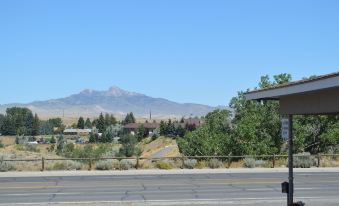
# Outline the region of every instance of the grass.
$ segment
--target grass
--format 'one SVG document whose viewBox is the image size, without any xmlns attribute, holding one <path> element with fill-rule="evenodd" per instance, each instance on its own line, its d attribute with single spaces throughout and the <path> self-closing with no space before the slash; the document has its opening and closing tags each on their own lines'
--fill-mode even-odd
<svg viewBox="0 0 339 206">
<path fill-rule="evenodd" d="M 142 149 L 143 152 L 141 156 L 144 157 L 149 157 L 153 154 L 166 147 L 167 146 L 176 145 L 176 140 L 172 139 L 173 138 L 160 137 L 153 141 L 151 141 L 151 137 L 145 139 L 137 145 Z M 177 148 L 178 149 L 174 149 L 165 155 L 166 157 L 175 156 L 179 156 L 179 149 Z"/>
</svg>

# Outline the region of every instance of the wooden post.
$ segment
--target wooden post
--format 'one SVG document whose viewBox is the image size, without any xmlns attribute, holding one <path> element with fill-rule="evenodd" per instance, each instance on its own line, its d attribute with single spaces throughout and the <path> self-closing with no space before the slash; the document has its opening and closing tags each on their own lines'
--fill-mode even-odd
<svg viewBox="0 0 339 206">
<path fill-rule="evenodd" d="M 136 170 L 138 170 L 139 166 L 139 156 L 137 156 L 136 161 Z"/>
<path fill-rule="evenodd" d="M 321 156 L 318 152 L 317 157 L 317 167 L 321 167 Z"/>
<path fill-rule="evenodd" d="M 181 156 L 182 164 L 182 169 L 184 169 L 185 168 L 184 155 Z"/>
<path fill-rule="evenodd" d="M 91 171 L 92 167 L 92 159 L 89 159 L 89 165 L 88 170 Z"/>
<path fill-rule="evenodd" d="M 273 154 L 273 160 L 272 165 L 274 169 L 275 167 L 275 161 L 276 157 L 275 159 L 275 154 Z"/>
<path fill-rule="evenodd" d="M 42 157 L 41 162 L 41 171 L 43 172 L 45 169 L 45 159 L 46 158 Z"/>
<path fill-rule="evenodd" d="M 229 153 L 228 158 L 228 168 L 232 167 L 231 166 L 231 155 Z"/>
</svg>

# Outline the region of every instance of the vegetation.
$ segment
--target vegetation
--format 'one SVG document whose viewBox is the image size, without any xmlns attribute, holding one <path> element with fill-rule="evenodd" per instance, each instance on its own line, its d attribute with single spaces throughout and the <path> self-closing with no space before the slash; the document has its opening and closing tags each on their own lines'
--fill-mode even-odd
<svg viewBox="0 0 339 206">
<path fill-rule="evenodd" d="M 253 155 L 276 154 L 282 154 L 286 153 L 285 142 L 282 141 L 280 133 L 281 124 L 279 110 L 279 103 L 276 101 L 266 101 L 258 103 L 253 101 L 247 101 L 244 97 L 244 92 L 239 92 L 237 97 L 233 98 L 230 103 L 230 107 L 234 110 L 234 116 L 232 117 L 230 112 L 226 110 L 217 110 L 210 113 L 205 117 L 205 124 L 198 128 L 193 132 L 189 132 L 182 138 L 178 138 L 178 144 L 180 151 L 185 155 L 191 156 L 200 155 Z M 339 151 L 339 116 L 334 115 L 324 116 L 303 116 L 299 115 L 294 117 L 294 129 L 295 141 L 294 148 L 295 152 L 308 152 L 312 154 L 323 153 L 333 153 Z M 273 76 L 273 81 L 270 80 L 269 76 L 262 76 L 258 87 L 262 89 L 273 86 L 288 83 L 291 79 L 291 75 L 287 74 L 281 74 Z"/>
</svg>

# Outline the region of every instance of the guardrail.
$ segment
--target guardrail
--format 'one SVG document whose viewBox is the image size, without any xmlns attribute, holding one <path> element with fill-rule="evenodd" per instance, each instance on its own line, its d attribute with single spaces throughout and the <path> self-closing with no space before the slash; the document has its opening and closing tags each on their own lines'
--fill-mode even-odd
<svg viewBox="0 0 339 206">
<path fill-rule="evenodd" d="M 200 160 L 205 160 L 216 159 L 221 160 L 226 162 L 227 168 L 231 167 L 232 162 L 240 160 L 247 158 L 252 158 L 258 160 L 263 160 L 270 161 L 271 168 L 276 168 L 276 160 L 283 158 L 288 158 L 288 155 L 278 155 L 272 154 L 274 155 L 254 155 L 234 156 L 230 155 L 226 156 L 184 156 L 162 157 L 158 158 L 136 157 L 116 157 L 94 158 L 47 158 L 43 157 L 38 159 L 0 159 L 0 162 L 41 162 L 41 171 L 45 171 L 45 165 L 47 161 L 65 161 L 69 160 L 87 162 L 88 166 L 88 170 L 93 170 L 93 163 L 97 161 L 104 160 L 132 160 L 136 161 L 135 169 L 139 169 L 141 160 L 155 161 L 164 160 L 177 160 L 181 161 L 181 168 L 185 168 L 185 160 L 191 159 Z M 339 154 L 319 154 L 315 155 L 310 155 L 316 159 L 316 166 L 321 168 L 321 162 L 322 158 L 327 157 L 338 158 Z M 305 155 L 294 155 L 294 157 L 305 157 Z"/>
</svg>

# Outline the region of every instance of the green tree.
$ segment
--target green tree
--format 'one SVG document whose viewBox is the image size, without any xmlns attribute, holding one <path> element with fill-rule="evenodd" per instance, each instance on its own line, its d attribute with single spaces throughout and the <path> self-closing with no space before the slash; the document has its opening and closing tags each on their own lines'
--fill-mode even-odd
<svg viewBox="0 0 339 206">
<path fill-rule="evenodd" d="M 104 133 L 106 129 L 105 124 L 105 119 L 102 113 L 100 113 L 97 123 L 96 127 L 99 131 L 99 133 Z"/>
<path fill-rule="evenodd" d="M 121 137 L 120 141 L 122 145 L 122 147 L 120 149 L 119 153 L 121 156 L 130 157 L 134 155 L 135 153 L 135 147 L 137 143 L 137 141 L 136 136 L 128 134 L 130 135 L 126 135 L 122 137 Z"/>
<path fill-rule="evenodd" d="M 131 112 L 127 114 L 123 122 L 124 125 L 131 123 L 135 123 L 136 121 L 133 113 Z"/>
<path fill-rule="evenodd" d="M 216 110 L 206 115 L 206 123 L 193 132 L 189 132 L 182 138 L 178 138 L 178 144 L 180 152 L 186 155 L 193 156 L 197 155 L 201 156 L 210 155 L 227 155 L 232 153 L 232 138 L 228 131 L 230 131 L 230 112 L 226 110 Z"/>
<path fill-rule="evenodd" d="M 56 140 L 54 136 L 52 136 L 50 140 L 51 145 L 52 144 L 55 144 L 56 142 Z"/>
<path fill-rule="evenodd" d="M 80 117 L 78 120 L 77 124 L 77 128 L 82 129 L 86 128 L 85 127 L 85 122 L 83 117 Z"/>
<path fill-rule="evenodd" d="M 65 140 L 63 135 L 59 135 L 58 137 L 57 146 L 56 150 L 58 155 L 59 155 L 63 154 L 65 145 Z"/>
<path fill-rule="evenodd" d="M 136 135 L 139 142 L 144 138 L 148 136 L 148 130 L 143 126 L 145 125 L 141 124 L 138 129 L 137 134 L 138 135 Z"/>
<path fill-rule="evenodd" d="M 85 122 L 85 125 L 84 125 L 86 129 L 91 129 L 92 128 L 92 124 L 89 118 L 87 118 Z"/>
<path fill-rule="evenodd" d="M 39 118 L 37 114 L 34 115 L 34 116 L 32 128 L 32 135 L 35 136 L 39 135 L 40 131 L 40 122 Z"/>
</svg>

